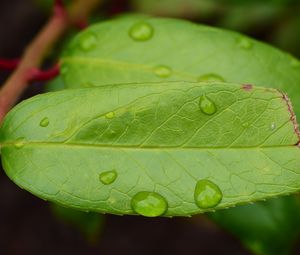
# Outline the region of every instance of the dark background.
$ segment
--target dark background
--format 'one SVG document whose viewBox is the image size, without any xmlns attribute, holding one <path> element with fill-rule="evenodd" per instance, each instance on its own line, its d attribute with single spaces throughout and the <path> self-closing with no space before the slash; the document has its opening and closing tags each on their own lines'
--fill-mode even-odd
<svg viewBox="0 0 300 255">
<path fill-rule="evenodd" d="M 196 254 L 215 255 L 219 254 L 242 255 L 250 254 L 240 243 L 236 238 L 222 230 L 203 216 L 198 216 L 190 218 L 179 218 L 171 219 L 165 218 L 149 219 L 140 217 L 107 215 L 100 235 L 94 243 L 87 242 L 83 235 L 75 227 L 65 223 L 56 217 L 52 212 L 48 203 L 37 198 L 19 188 L 9 180 L 2 170 L 0 176 L 0 254 L 8 255 L 13 254 L 21 255 L 48 254 L 107 254 L 111 255 L 118 254 L 128 254 L 132 255 L 139 254 Z M 31 40 L 47 20 L 48 11 L 39 7 L 30 0 L 0 0 L 0 57 L 6 57 L 15 58 L 20 56 L 24 48 Z M 292 7 L 281 13 L 280 19 L 276 16 L 258 24 L 253 24 L 255 17 L 241 24 L 236 20 L 236 27 L 224 18 L 227 9 L 217 10 L 216 14 L 198 14 L 193 11 L 180 12 L 174 16 L 186 16 L 192 20 L 219 26 L 224 26 L 237 29 L 250 35 L 274 44 L 289 51 L 295 55 L 300 56 L 300 33 L 291 32 L 292 39 L 283 42 L 278 39 L 280 29 L 288 23 L 292 12 L 300 17 L 300 8 L 298 13 Z M 106 1 L 100 12 L 103 17 L 107 17 L 125 11 L 135 10 L 136 6 L 130 5 L 128 1 Z M 43 91 L 43 84 L 32 84 L 29 90 L 25 93 L 24 98 L 29 97 Z M 0 72 L 0 82 L 3 83 L 9 73 Z M 300 244 L 295 250 L 294 254 L 300 254 Z"/>
</svg>

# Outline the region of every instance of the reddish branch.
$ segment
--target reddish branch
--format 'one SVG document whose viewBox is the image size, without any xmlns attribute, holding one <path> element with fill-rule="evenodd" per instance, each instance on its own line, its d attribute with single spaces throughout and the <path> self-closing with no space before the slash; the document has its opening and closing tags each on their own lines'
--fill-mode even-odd
<svg viewBox="0 0 300 255">
<path fill-rule="evenodd" d="M 2 59 L 1 57 L 0 62 L 0 70 L 13 70 L 19 65 L 20 61 L 20 59 Z"/>
<path fill-rule="evenodd" d="M 52 16 L 44 27 L 36 37 L 26 49 L 20 61 L 12 60 L 14 61 L 3 61 L 2 64 L 8 69 L 16 68 L 15 70 L 0 90 L 0 121 L 1 123 L 6 114 L 13 106 L 16 103 L 20 96 L 28 86 L 32 80 L 44 80 L 57 73 L 59 68 L 56 66 L 52 69 L 45 72 L 40 71 L 39 68 L 44 58 L 48 52 L 65 32 L 69 27 L 83 20 L 87 20 L 87 18 L 91 12 L 102 0 L 74 0 L 70 6 L 66 9 L 63 4 L 63 0 L 55 0 L 54 11 Z"/>
<path fill-rule="evenodd" d="M 34 69 L 29 70 L 28 75 L 28 80 L 29 82 L 34 81 L 46 81 L 50 80 L 59 75 L 60 71 L 59 64 L 57 64 L 51 68 L 47 70 L 41 70 L 37 68 L 32 68 Z"/>
</svg>

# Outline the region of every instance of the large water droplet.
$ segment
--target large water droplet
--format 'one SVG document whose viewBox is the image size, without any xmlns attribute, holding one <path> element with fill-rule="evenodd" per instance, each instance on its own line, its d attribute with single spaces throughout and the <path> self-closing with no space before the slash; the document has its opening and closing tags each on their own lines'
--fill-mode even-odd
<svg viewBox="0 0 300 255">
<path fill-rule="evenodd" d="M 239 47 L 243 48 L 244 49 L 251 49 L 253 45 L 253 42 L 249 39 L 245 37 L 240 37 L 242 38 L 239 38 L 237 42 Z"/>
<path fill-rule="evenodd" d="M 221 76 L 217 74 L 211 73 L 207 74 L 206 74 L 199 77 L 198 78 L 197 80 L 201 82 L 225 82 L 225 79 Z"/>
<path fill-rule="evenodd" d="M 133 211 L 138 214 L 141 215 L 148 217 L 156 217 L 161 215 L 164 214 L 168 207 L 167 202 L 164 197 L 155 192 L 151 192 L 144 191 L 137 193 L 132 199 L 131 204 Z"/>
<path fill-rule="evenodd" d="M 107 171 L 100 174 L 99 175 L 99 179 L 104 185 L 108 185 L 112 183 L 116 180 L 117 176 L 117 172 L 114 170 L 110 170 L 112 171 Z"/>
<path fill-rule="evenodd" d="M 105 118 L 109 119 L 113 119 L 115 116 L 115 112 L 110 112 L 106 114 L 105 117 Z"/>
<path fill-rule="evenodd" d="M 152 38 L 154 31 L 153 27 L 148 23 L 143 21 L 135 24 L 131 27 L 129 31 L 129 35 L 133 40 L 140 41 L 146 41 Z"/>
<path fill-rule="evenodd" d="M 158 77 L 165 78 L 169 77 L 172 73 L 172 69 L 167 66 L 161 65 L 162 66 L 158 66 L 154 68 L 154 72 Z"/>
<path fill-rule="evenodd" d="M 50 122 L 48 118 L 46 117 L 41 120 L 39 125 L 42 127 L 47 127 L 48 126 Z"/>
<path fill-rule="evenodd" d="M 204 114 L 211 115 L 213 115 L 217 110 L 216 106 L 213 101 L 210 100 L 207 96 L 203 95 L 200 98 L 199 102 L 199 106 L 201 110 Z"/>
<path fill-rule="evenodd" d="M 85 51 L 87 51 L 91 50 L 95 48 L 97 44 L 97 40 L 96 36 L 92 33 L 91 32 L 87 32 L 80 37 L 79 42 L 80 48 Z"/>
<path fill-rule="evenodd" d="M 208 180 L 204 179 L 198 181 L 195 188 L 194 197 L 196 203 L 198 207 L 203 209 L 212 208 L 218 205 L 221 201 L 223 196 L 221 191 L 219 187 L 214 183 Z"/>
<path fill-rule="evenodd" d="M 14 145 L 16 147 L 14 148 L 21 149 L 23 146 L 24 148 L 25 142 L 25 138 L 23 137 L 21 137 L 17 139 Z"/>
</svg>

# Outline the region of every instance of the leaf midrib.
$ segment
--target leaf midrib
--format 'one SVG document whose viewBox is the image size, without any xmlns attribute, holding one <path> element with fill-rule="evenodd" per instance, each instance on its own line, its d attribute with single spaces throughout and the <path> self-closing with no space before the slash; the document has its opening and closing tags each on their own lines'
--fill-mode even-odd
<svg viewBox="0 0 300 255">
<path fill-rule="evenodd" d="M 145 146 L 141 147 L 134 145 L 133 146 L 117 145 L 94 144 L 76 143 L 53 142 L 22 142 L 22 148 L 26 146 L 46 146 L 53 147 L 51 146 L 62 147 L 75 147 L 94 148 L 109 149 L 132 150 L 232 150 L 255 149 L 260 149 L 279 148 L 283 148 L 298 147 L 300 151 L 300 148 L 296 145 L 267 145 L 263 146 L 259 145 L 255 146 L 233 146 L 229 147 L 225 146 L 207 147 L 187 147 L 165 146 L 157 147 Z M 15 147 L 19 142 L 7 142 L 1 144 L 1 148 L 13 146 Z"/>
<path fill-rule="evenodd" d="M 113 65 L 119 68 L 123 68 L 125 67 L 129 69 L 140 69 L 146 72 L 153 73 L 155 66 L 142 64 L 138 63 L 132 63 L 124 61 L 116 60 L 112 59 L 94 58 L 89 58 L 83 57 L 74 56 L 70 57 L 66 57 L 62 58 L 63 62 L 76 63 L 74 62 L 93 64 L 97 64 L 101 65 L 108 64 Z M 179 76 L 188 77 L 193 79 L 197 79 L 197 76 L 191 73 L 187 72 L 180 71 L 172 69 L 172 73 L 176 74 Z"/>
</svg>

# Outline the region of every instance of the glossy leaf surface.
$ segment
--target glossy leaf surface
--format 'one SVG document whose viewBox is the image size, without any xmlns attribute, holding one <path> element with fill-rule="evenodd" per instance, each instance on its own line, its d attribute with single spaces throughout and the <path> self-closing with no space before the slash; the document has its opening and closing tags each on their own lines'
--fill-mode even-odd
<svg viewBox="0 0 300 255">
<path fill-rule="evenodd" d="M 20 104 L 9 113 L 2 127 L 1 136 L 3 165 L 9 177 L 20 186 L 40 197 L 77 209 L 120 214 L 134 214 L 141 211 L 147 216 L 157 216 L 162 211 L 166 216 L 187 215 L 229 207 L 237 204 L 295 192 L 299 190 L 300 182 L 300 151 L 297 145 L 299 139 L 298 132 L 290 104 L 286 96 L 276 90 L 232 84 L 211 83 L 172 82 L 171 83 L 133 84 L 56 92 L 35 97 Z M 100 181 L 102 174 L 115 172 L 117 176 L 105 176 L 105 184 Z M 132 197 L 145 199 L 132 201 Z M 142 210 L 133 206 L 143 206 Z"/>
<path fill-rule="evenodd" d="M 129 16 L 98 24 L 92 26 L 75 37 L 66 49 L 62 58 L 62 74 L 67 88 L 89 87 L 120 83 L 176 81 L 183 80 L 187 81 L 212 80 L 249 84 L 280 89 L 290 96 L 295 108 L 296 114 L 300 113 L 300 62 L 291 56 L 272 47 L 237 33 L 191 23 L 186 21 L 138 16 Z M 147 36 L 141 40 L 135 39 L 132 31 L 136 31 L 136 36 L 141 35 Z"/>
</svg>

